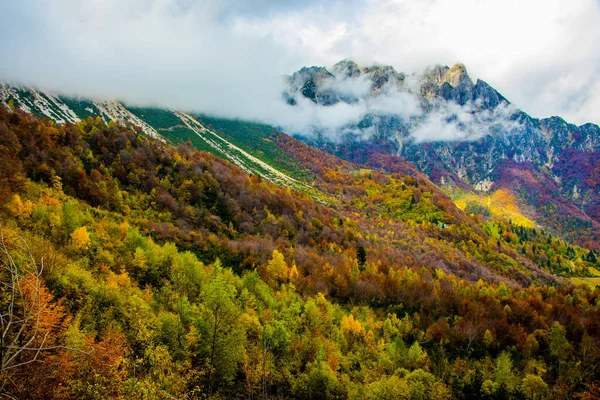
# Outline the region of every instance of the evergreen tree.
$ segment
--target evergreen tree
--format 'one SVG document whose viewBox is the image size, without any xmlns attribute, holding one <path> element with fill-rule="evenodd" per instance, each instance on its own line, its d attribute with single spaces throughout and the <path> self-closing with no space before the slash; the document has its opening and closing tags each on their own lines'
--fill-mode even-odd
<svg viewBox="0 0 600 400">
<path fill-rule="evenodd" d="M 359 246 L 357 249 L 356 253 L 356 257 L 358 265 L 361 271 L 362 270 L 363 270 L 366 264 L 367 258 L 367 254 L 365 249 L 363 246 Z"/>
</svg>

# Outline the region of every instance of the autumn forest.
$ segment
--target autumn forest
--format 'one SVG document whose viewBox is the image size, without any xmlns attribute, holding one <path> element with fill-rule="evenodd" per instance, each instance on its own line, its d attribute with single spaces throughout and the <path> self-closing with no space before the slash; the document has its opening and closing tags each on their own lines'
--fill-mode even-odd
<svg viewBox="0 0 600 400">
<path fill-rule="evenodd" d="M 588 283 L 600 274 L 600 253 L 543 229 L 506 218 L 492 218 L 474 204 L 464 211 L 418 170 L 404 164 L 386 169 L 349 163 L 273 130 L 269 138 L 313 184 L 304 192 L 247 173 L 227 161 L 198 149 L 189 141 L 177 144 L 147 137 L 139 129 L 94 118 L 62 125 L 0 106 L 0 392 L 9 398 L 36 399 L 585 399 L 600 399 L 600 288 Z"/>
</svg>

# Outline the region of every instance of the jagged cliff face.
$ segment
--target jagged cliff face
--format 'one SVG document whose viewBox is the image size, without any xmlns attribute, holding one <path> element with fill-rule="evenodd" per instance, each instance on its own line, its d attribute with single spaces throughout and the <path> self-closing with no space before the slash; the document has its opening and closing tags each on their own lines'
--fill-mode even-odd
<svg viewBox="0 0 600 400">
<path fill-rule="evenodd" d="M 344 140 L 333 140 L 320 133 L 317 126 L 314 132 L 297 132 L 298 136 L 310 143 L 353 161 L 367 162 L 373 152 L 387 152 L 413 162 L 437 183 L 446 184 L 453 183 L 459 187 L 484 191 L 507 187 L 520 194 L 524 202 L 533 203 L 535 209 L 541 203 L 559 204 L 556 209 L 568 214 L 577 214 L 576 219 L 587 226 L 600 227 L 600 134 L 600 128 L 592 123 L 579 126 L 568 123 L 559 117 L 536 119 L 515 107 L 490 85 L 482 80 L 472 81 L 464 65 L 436 66 L 420 74 L 408 75 L 398 72 L 389 66 L 360 67 L 351 61 L 346 60 L 337 64 L 329 71 L 324 68 L 306 68 L 291 76 L 294 83 L 287 95 L 293 105 L 298 96 L 304 96 L 319 106 L 328 107 L 342 101 L 349 103 L 369 100 L 395 91 L 412 95 L 421 107 L 419 114 L 407 116 L 402 110 L 366 114 L 359 124 L 348 127 L 351 131 L 362 130 L 369 134 L 342 136 Z M 335 91 L 336 83 L 362 79 L 370 84 L 369 90 L 353 98 L 344 97 Z M 534 197 L 545 190 L 533 190 L 530 184 L 541 188 L 549 186 L 551 182 L 554 186 L 553 192 Z M 306 96 L 301 89 L 303 82 L 310 82 L 312 96 Z M 442 133 L 451 125 L 456 132 L 451 137 Z M 523 173 L 530 168 L 535 174 Z"/>
</svg>

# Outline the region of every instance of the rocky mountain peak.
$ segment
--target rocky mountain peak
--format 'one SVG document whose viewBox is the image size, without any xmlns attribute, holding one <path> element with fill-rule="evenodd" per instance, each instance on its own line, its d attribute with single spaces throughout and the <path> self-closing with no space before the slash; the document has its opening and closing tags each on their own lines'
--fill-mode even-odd
<svg viewBox="0 0 600 400">
<path fill-rule="evenodd" d="M 311 80 L 316 83 L 320 82 L 325 79 L 334 78 L 334 77 L 325 67 L 315 66 L 309 67 L 304 67 L 299 70 L 291 75 L 288 79 L 290 86 L 298 88 L 303 86 L 305 82 Z"/>
<path fill-rule="evenodd" d="M 480 79 L 479 78 L 473 88 L 473 99 L 481 102 L 481 106 L 490 109 L 496 107 L 502 103 L 509 104 L 509 101 L 505 98 L 502 95 L 486 82 Z"/>
<path fill-rule="evenodd" d="M 331 68 L 331 72 L 339 79 L 356 78 L 360 76 L 361 72 L 359 67 L 354 61 L 346 59 L 341 61 L 337 63 Z"/>
<path fill-rule="evenodd" d="M 362 71 L 363 73 L 368 75 L 373 83 L 372 86 L 373 91 L 376 92 L 389 82 L 398 86 L 401 86 L 405 78 L 405 74 L 397 72 L 392 66 L 386 65 L 376 65 L 378 64 L 364 68 Z"/>
<path fill-rule="evenodd" d="M 425 82 L 437 85 L 441 85 L 444 81 L 444 79 L 449 69 L 449 66 L 436 65 L 430 69 L 426 70 L 423 76 Z"/>
<path fill-rule="evenodd" d="M 287 78 L 290 91 L 285 94 L 287 101 L 291 104 L 295 104 L 294 93 L 300 93 L 305 97 L 317 103 L 320 95 L 320 87 L 323 81 L 336 78 L 324 67 L 311 66 L 313 67 L 304 67 Z"/>
<path fill-rule="evenodd" d="M 447 82 L 454 87 L 456 87 L 462 84 L 467 83 L 473 84 L 472 83 L 471 79 L 468 74 L 466 67 L 461 63 L 457 63 L 450 67 L 447 71 L 443 79 L 446 83 Z"/>
</svg>

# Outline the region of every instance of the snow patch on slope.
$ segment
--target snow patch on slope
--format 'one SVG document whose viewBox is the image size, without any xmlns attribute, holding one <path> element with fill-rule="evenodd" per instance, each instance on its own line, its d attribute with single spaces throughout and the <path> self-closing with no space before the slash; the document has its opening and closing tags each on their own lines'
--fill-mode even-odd
<svg viewBox="0 0 600 400">
<path fill-rule="evenodd" d="M 9 99 L 13 99 L 14 106 L 28 113 L 33 113 L 34 110 L 59 124 L 70 122 L 74 123 L 80 121 L 75 112 L 55 96 L 51 94 L 42 92 L 35 89 L 26 87 L 10 86 L 4 84 L 0 84 L 0 99 L 3 104 L 7 105 Z"/>
<path fill-rule="evenodd" d="M 14 86 L 0 83 L 0 102 L 7 106 L 10 99 L 12 99 L 15 107 L 28 113 L 42 115 L 54 121 L 59 124 L 69 123 L 78 123 L 80 119 L 75 112 L 57 96 L 29 87 Z M 94 101 L 92 102 L 105 122 L 112 120 L 119 123 L 125 124 L 129 123 L 140 128 L 146 135 L 162 141 L 164 140 L 155 129 L 144 121 L 133 114 L 120 103 L 115 101 Z M 87 112 L 94 113 L 93 109 L 86 107 Z"/>
<path fill-rule="evenodd" d="M 124 124 L 128 123 L 141 128 L 144 133 L 149 136 L 162 141 L 164 140 L 155 129 L 129 111 L 120 103 L 116 101 L 107 101 L 101 102 L 97 101 L 93 101 L 94 106 L 102 113 L 102 117 L 106 122 L 112 120 L 119 123 Z"/>
</svg>

